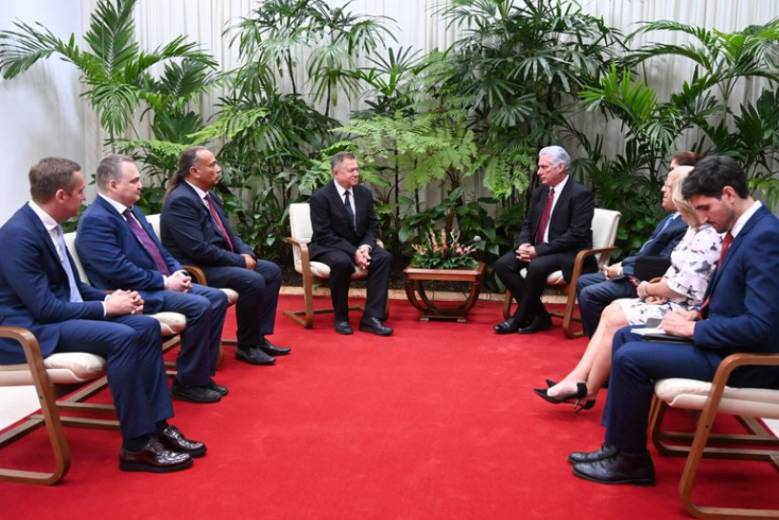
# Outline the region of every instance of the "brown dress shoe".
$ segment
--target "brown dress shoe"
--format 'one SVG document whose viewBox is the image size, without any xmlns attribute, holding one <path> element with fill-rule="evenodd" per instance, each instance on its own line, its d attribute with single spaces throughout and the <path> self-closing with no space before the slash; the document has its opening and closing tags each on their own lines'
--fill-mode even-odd
<svg viewBox="0 0 779 520">
<path fill-rule="evenodd" d="M 155 437 L 151 437 L 142 450 L 135 452 L 121 448 L 119 458 L 119 468 L 123 471 L 132 471 L 155 472 L 161 473 L 182 470 L 192 466 L 193 460 L 189 454 L 167 450 Z"/>
<path fill-rule="evenodd" d="M 157 436 L 159 441 L 165 448 L 176 452 L 188 454 L 192 457 L 200 457 L 204 455 L 207 449 L 204 443 L 187 439 L 183 435 L 178 428 L 172 425 L 167 425 Z"/>
</svg>

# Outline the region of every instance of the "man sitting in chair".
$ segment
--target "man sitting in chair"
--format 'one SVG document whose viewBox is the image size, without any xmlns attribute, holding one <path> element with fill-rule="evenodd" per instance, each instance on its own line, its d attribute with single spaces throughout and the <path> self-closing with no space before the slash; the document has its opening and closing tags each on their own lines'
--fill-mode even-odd
<svg viewBox="0 0 779 520">
<path fill-rule="evenodd" d="M 97 287 L 103 289 L 129 289 L 139 291 L 145 303 L 144 312 L 151 314 L 163 311 L 179 312 L 185 315 L 187 324 L 181 335 L 181 349 L 176 361 L 177 373 L 171 391 L 174 398 L 199 403 L 218 402 L 228 389 L 213 382 L 221 341 L 221 336 L 227 305 L 227 297 L 221 290 L 191 283 L 190 277 L 161 244 L 141 210 L 134 205 L 140 200 L 142 186 L 140 173 L 131 157 L 113 154 L 103 159 L 98 166 L 96 179 L 99 195 L 80 218 L 76 242 L 79 257 L 90 281 Z"/>
<path fill-rule="evenodd" d="M 209 286 L 232 288 L 240 294 L 236 307 L 237 339 L 236 359 L 255 365 L 272 365 L 275 361 L 274 356 L 287 355 L 291 349 L 272 344 L 266 337 L 273 333 L 279 292 L 282 282 L 281 270 L 275 263 L 257 258 L 253 250 L 234 233 L 218 199 L 210 190 L 219 182 L 221 170 L 213 153 L 205 147 L 197 146 L 185 150 L 180 157 L 178 170 L 171 182 L 161 215 L 161 239 L 166 248 L 182 263 L 198 265 L 204 271 Z"/>
<path fill-rule="evenodd" d="M 46 158 L 34 165 L 28 173 L 32 200 L 15 213 L 0 229 L 0 320 L 4 326 L 19 326 L 30 330 L 38 340 L 43 358 L 57 352 L 90 352 L 106 358 L 108 383 L 114 402 L 123 440 L 119 458 L 120 470 L 131 471 L 170 472 L 192 466 L 192 457 L 202 456 L 207 449 L 203 443 L 187 440 L 177 428 L 166 422 L 173 414 L 162 357 L 160 327 L 156 320 L 142 315 L 144 303 L 137 292 L 119 290 L 109 295 L 81 282 L 75 265 L 67 250 L 60 224 L 76 215 L 84 199 L 84 180 L 79 164 L 66 159 Z M 24 355 L 17 342 L 0 338 L 0 363 L 8 364 L 24 362 Z"/>
<path fill-rule="evenodd" d="M 352 275 L 357 267 L 368 271 L 366 305 L 359 327 L 361 331 L 370 332 L 380 336 L 389 336 L 394 331 L 382 323 L 385 312 L 392 256 L 376 243 L 378 232 L 378 220 L 374 210 L 374 202 L 370 191 L 359 184 L 359 166 L 354 155 L 347 152 L 339 152 L 333 156 L 331 162 L 333 181 L 315 192 L 310 199 L 311 219 L 313 234 L 310 245 L 311 259 L 327 264 L 331 269 L 329 283 L 335 314 L 335 329 L 337 333 L 346 335 L 354 333 L 348 321 L 348 291 Z"/>
<path fill-rule="evenodd" d="M 686 339 L 688 343 L 647 341 L 626 328 L 619 331 L 614 340 L 607 407 L 605 412 L 606 438 L 601 448 L 591 452 L 574 452 L 569 455 L 575 476 L 601 483 L 652 484 L 655 479 L 653 463 L 646 446 L 649 411 L 657 379 L 686 378 L 711 381 L 722 359 L 735 352 L 779 353 L 779 219 L 749 195 L 745 173 L 734 159 L 722 156 L 711 156 L 701 160 L 683 183 L 682 193 L 700 215 L 720 233 L 726 232 L 716 269 L 710 281 L 700 311 L 670 312 L 659 325 L 668 334 Z M 779 388 L 779 374 L 774 367 L 743 367 L 734 371 L 727 385 L 733 386 Z"/>
<path fill-rule="evenodd" d="M 519 234 L 515 250 L 503 255 L 494 266 L 495 272 L 517 302 L 517 309 L 513 316 L 493 328 L 497 334 L 516 333 L 533 333 L 551 328 L 551 319 L 541 300 L 547 276 L 561 269 L 565 279 L 570 281 L 577 251 L 593 247 L 591 227 L 594 211 L 593 194 L 586 188 L 568 177 L 570 157 L 561 146 L 551 146 L 540 149 L 538 156 L 538 176 L 542 185 L 532 194 L 528 215 Z M 598 268 L 595 259 L 591 256 L 585 262 L 585 271 L 594 271 Z M 521 269 L 527 269 L 525 278 L 520 273 Z"/>
</svg>

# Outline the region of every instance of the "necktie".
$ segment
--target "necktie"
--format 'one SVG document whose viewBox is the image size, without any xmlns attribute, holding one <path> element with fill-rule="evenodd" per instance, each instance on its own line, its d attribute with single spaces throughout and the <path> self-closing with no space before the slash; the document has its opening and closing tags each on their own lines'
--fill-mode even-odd
<svg viewBox="0 0 779 520">
<path fill-rule="evenodd" d="M 544 242 L 544 238 L 551 214 L 554 201 L 554 188 L 550 188 L 548 194 L 545 206 L 538 226 L 535 240 L 535 244 L 540 244 Z"/>
<path fill-rule="evenodd" d="M 346 190 L 344 194 L 344 205 L 347 212 L 351 220 L 353 229 L 356 229 L 356 222 L 355 215 L 350 202 L 350 191 Z"/>
<path fill-rule="evenodd" d="M 84 302 L 80 294 L 73 271 L 72 267 L 67 254 L 67 248 L 64 239 L 64 237 L 61 226 L 56 226 L 56 243 L 61 263 L 68 279 L 70 294 L 69 302 Z"/>
<path fill-rule="evenodd" d="M 209 192 L 205 197 L 211 216 L 214 221 L 228 248 L 231 252 L 234 251 L 234 247 L 231 238 L 215 208 L 215 205 Z"/>
<path fill-rule="evenodd" d="M 720 256 L 717 266 L 717 270 L 722 269 L 723 262 L 726 256 L 730 246 L 734 238 L 729 231 L 724 238 L 721 249 Z M 711 297 L 711 292 L 703 302 L 701 306 L 700 312 L 702 317 L 706 318 L 708 314 L 708 309 Z"/>
<path fill-rule="evenodd" d="M 170 271 L 164 259 L 160 250 L 153 240 L 137 221 L 128 207 L 123 213 L 132 232 L 150 256 L 158 270 L 164 275 L 171 275 Z"/>
</svg>

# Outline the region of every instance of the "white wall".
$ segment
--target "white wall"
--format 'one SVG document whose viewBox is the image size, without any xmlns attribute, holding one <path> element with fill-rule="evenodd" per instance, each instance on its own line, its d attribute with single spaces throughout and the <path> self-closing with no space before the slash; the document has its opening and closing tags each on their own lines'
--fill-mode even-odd
<svg viewBox="0 0 779 520">
<path fill-rule="evenodd" d="M 28 197 L 29 189 L 27 174 L 31 165 L 45 156 L 63 156 L 77 161 L 83 165 L 83 110 L 77 71 L 73 65 L 55 58 L 40 62 L 13 80 L 0 80 L 0 112 L 2 119 L 0 134 L 4 157 L 8 159 L 0 173 L 0 182 L 4 188 L 0 192 L 0 222 L 4 222 Z M 24 2 L 12 0 L 0 0 L 0 30 L 12 29 L 12 20 L 19 19 L 27 23 L 38 21 L 64 39 L 72 33 L 82 35 L 81 0 L 40 0 Z"/>
</svg>

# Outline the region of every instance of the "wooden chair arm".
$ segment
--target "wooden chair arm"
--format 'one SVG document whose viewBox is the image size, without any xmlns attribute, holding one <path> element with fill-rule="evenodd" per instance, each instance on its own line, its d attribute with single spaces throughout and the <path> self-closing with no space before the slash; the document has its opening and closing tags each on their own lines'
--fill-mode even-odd
<svg viewBox="0 0 779 520">
<path fill-rule="evenodd" d="M 40 348 L 36 337 L 29 330 L 22 327 L 12 326 L 0 326 L 0 338 L 7 338 L 15 340 L 20 343 L 22 347 L 34 348 L 40 353 Z"/>
<path fill-rule="evenodd" d="M 203 285 L 207 285 L 207 279 L 203 270 L 197 266 L 189 265 L 183 265 L 182 268 L 189 273 L 196 283 Z"/>
<path fill-rule="evenodd" d="M 733 370 L 742 366 L 779 366 L 779 354 L 735 353 L 724 358 L 718 367 L 712 382 L 712 393 L 717 387 L 724 388 Z"/>
<path fill-rule="evenodd" d="M 39 342 L 33 333 L 26 328 L 15 326 L 0 326 L 0 338 L 8 338 L 16 341 L 21 345 L 23 350 L 34 381 L 39 390 L 43 392 L 49 392 L 49 397 L 53 398 L 53 390 L 49 381 L 45 376 L 45 368 Z"/>
<path fill-rule="evenodd" d="M 302 274 L 304 280 L 313 280 L 314 277 L 310 267 L 310 252 L 307 244 L 293 237 L 287 237 L 283 240 L 292 246 L 293 250 L 296 247 L 300 249 Z"/>
</svg>

